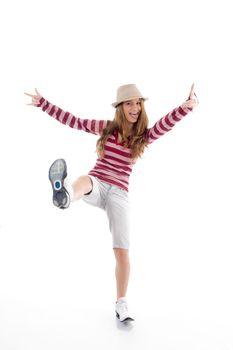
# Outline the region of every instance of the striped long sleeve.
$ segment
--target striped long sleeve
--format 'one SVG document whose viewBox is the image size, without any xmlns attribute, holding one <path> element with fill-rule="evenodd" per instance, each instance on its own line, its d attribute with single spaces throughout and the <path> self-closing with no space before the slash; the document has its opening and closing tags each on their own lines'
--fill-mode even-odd
<svg viewBox="0 0 233 350">
<path fill-rule="evenodd" d="M 178 122 L 192 110 L 193 109 L 187 108 L 182 108 L 182 106 L 178 106 L 180 107 L 174 109 L 166 115 L 156 122 L 154 126 L 148 129 L 146 134 L 147 136 L 148 142 L 149 144 L 153 142 L 159 138 L 172 129 L 177 122 Z"/>
<path fill-rule="evenodd" d="M 38 107 L 39 107 L 45 112 L 58 121 L 72 128 L 79 130 L 83 130 L 83 131 L 97 135 L 100 135 L 102 131 L 106 126 L 108 122 L 107 120 L 83 119 L 76 117 L 72 114 L 66 111 L 64 111 L 60 108 L 44 99 L 45 98 L 41 97 Z"/>
<path fill-rule="evenodd" d="M 104 155 L 102 159 L 98 158 L 94 167 L 88 174 L 94 176 L 103 181 L 119 187 L 127 191 L 128 189 L 130 175 L 136 160 L 132 158 L 131 148 L 126 148 L 123 143 L 118 141 L 118 131 L 116 130 L 109 136 L 104 146 Z M 97 135 L 99 135 L 107 125 L 108 120 L 95 120 L 83 119 L 76 117 L 72 114 L 64 111 L 41 97 L 38 107 L 55 119 L 62 123 L 78 130 L 82 130 Z M 151 143 L 172 129 L 174 125 L 184 117 L 191 109 L 187 108 L 183 108 L 180 106 L 172 111 L 155 123 L 153 127 L 145 130 L 148 143 Z"/>
</svg>

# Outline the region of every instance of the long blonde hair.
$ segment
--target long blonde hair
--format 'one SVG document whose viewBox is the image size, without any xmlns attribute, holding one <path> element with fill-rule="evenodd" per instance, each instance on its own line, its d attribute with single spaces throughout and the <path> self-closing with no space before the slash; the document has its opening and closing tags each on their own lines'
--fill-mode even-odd
<svg viewBox="0 0 233 350">
<path fill-rule="evenodd" d="M 144 106 L 144 102 L 145 101 L 141 100 L 141 110 L 140 114 L 136 123 L 134 123 L 130 137 L 126 134 L 127 132 L 127 126 L 128 122 L 123 111 L 122 103 L 116 107 L 115 115 L 113 120 L 108 122 L 107 126 L 106 126 L 97 142 L 97 151 L 99 158 L 103 159 L 104 155 L 104 146 L 109 136 L 113 134 L 116 129 L 120 134 L 125 148 L 129 147 L 131 150 L 132 158 L 136 159 L 142 155 L 144 151 L 148 144 L 146 137 L 146 130 L 148 126 L 148 118 Z"/>
</svg>

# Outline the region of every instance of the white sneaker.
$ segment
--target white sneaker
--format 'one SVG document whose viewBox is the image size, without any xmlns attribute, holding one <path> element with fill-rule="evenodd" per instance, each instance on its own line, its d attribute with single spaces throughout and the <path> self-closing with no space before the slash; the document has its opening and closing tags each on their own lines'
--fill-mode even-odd
<svg viewBox="0 0 233 350">
<path fill-rule="evenodd" d="M 116 316 L 121 322 L 131 321 L 134 321 L 134 319 L 129 316 L 129 314 L 127 302 L 125 297 L 122 297 L 117 300 L 115 308 Z"/>
</svg>

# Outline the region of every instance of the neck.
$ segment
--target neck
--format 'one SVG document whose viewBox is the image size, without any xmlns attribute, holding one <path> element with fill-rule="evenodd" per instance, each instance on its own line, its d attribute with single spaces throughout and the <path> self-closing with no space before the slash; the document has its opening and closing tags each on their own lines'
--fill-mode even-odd
<svg viewBox="0 0 233 350">
<path fill-rule="evenodd" d="M 131 135 L 133 128 L 133 124 L 129 122 L 128 121 L 125 125 L 124 132 L 127 137 Z"/>
</svg>

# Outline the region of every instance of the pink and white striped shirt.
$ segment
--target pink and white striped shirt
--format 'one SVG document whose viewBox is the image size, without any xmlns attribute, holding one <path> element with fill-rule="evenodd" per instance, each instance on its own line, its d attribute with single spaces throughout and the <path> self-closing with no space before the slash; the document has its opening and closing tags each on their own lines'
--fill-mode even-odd
<svg viewBox="0 0 233 350">
<path fill-rule="evenodd" d="M 98 158 L 94 167 L 88 174 L 94 176 L 103 181 L 117 186 L 127 191 L 128 191 L 129 179 L 133 166 L 136 162 L 132 157 L 130 148 L 125 148 L 123 143 L 118 142 L 118 132 L 116 131 L 108 137 L 104 147 L 104 156 L 102 160 Z M 79 118 L 70 113 L 65 111 L 41 97 L 38 107 L 60 122 L 73 128 L 97 135 L 101 135 L 103 129 L 107 126 L 108 120 L 92 120 Z M 176 123 L 180 121 L 183 117 L 189 113 L 191 109 L 187 108 L 183 108 L 181 107 L 176 108 L 156 122 L 153 127 L 146 129 L 145 133 L 149 144 L 156 140 L 167 132 L 171 130 Z"/>
</svg>

